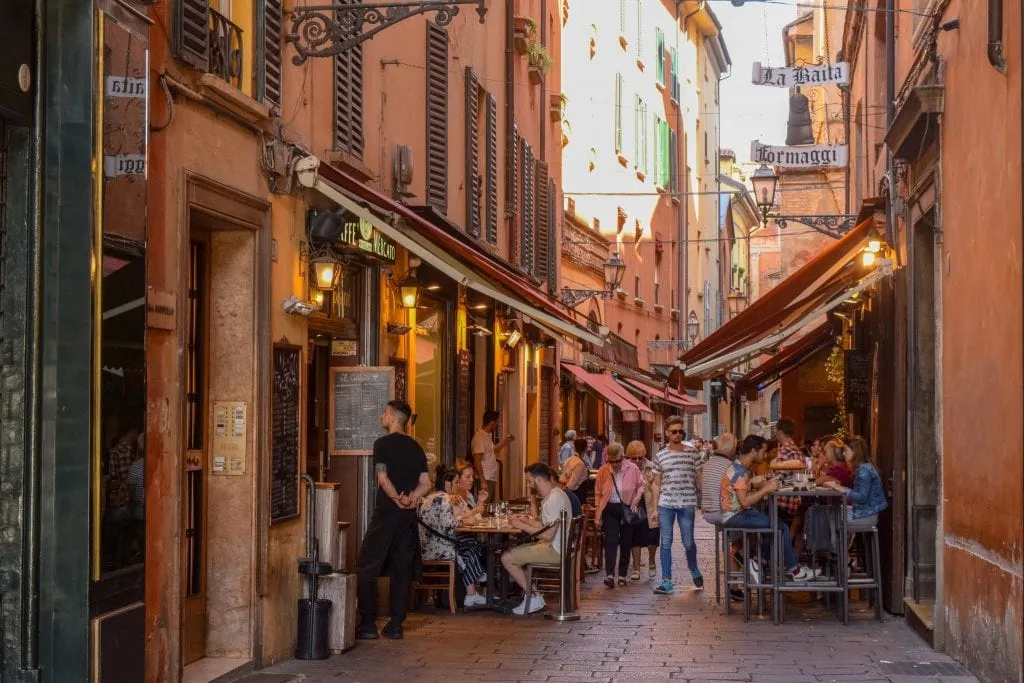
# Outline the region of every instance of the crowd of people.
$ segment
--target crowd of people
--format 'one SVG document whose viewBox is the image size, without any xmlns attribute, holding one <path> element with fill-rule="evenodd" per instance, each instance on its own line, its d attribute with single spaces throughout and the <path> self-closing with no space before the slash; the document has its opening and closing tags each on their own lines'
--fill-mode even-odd
<svg viewBox="0 0 1024 683">
<path fill-rule="evenodd" d="M 771 473 L 769 462 L 799 460 L 806 464 L 817 485 L 844 493 L 849 529 L 873 525 L 887 505 L 881 481 L 862 437 L 819 439 L 800 448 L 794 440 L 795 426 L 787 419 L 778 421 L 774 441 L 752 434 L 740 440 L 726 432 L 713 441 L 687 440 L 683 418 L 675 416 L 664 420 L 665 446 L 649 457 L 645 443 L 633 440 L 625 446 L 602 437 L 584 438 L 569 430 L 559 450 L 557 470 L 542 462 L 526 466 L 530 512 L 511 515 L 508 523 L 522 535 L 522 542 L 501 554 L 501 563 L 510 578 L 522 589 L 523 599 L 511 612 L 519 615 L 545 608 L 544 597 L 527 584 L 525 566 L 560 562 L 562 511 L 581 516 L 584 504 L 593 505 L 593 523 L 603 537 L 605 584 L 611 590 L 641 579 L 643 551 L 647 550 L 647 574 L 657 595 L 673 594 L 672 549 L 675 530 L 679 531 L 694 589 L 704 590 L 693 529 L 699 511 L 709 523 L 726 528 L 771 528 L 762 502 L 781 485 Z M 391 578 L 391 621 L 382 629 L 385 636 L 399 639 L 418 559 L 454 561 L 467 607 L 485 604 L 480 585 L 486 578 L 484 549 L 475 534 L 459 533 L 458 528 L 478 524 L 498 490 L 496 456 L 512 442 L 511 435 L 494 444 L 498 413 L 489 410 L 472 444 L 472 460 L 457 459 L 454 467 L 438 466 L 431 481 L 423 448 L 406 433 L 412 411 L 404 401 L 390 401 L 382 413 L 381 424 L 388 433 L 376 441 L 373 454 L 378 486 L 375 513 L 362 543 L 357 570 L 360 620 L 357 639 L 377 638 L 376 580 L 386 567 Z M 816 571 L 800 563 L 802 522 L 806 509 L 797 497 L 776 496 L 785 567 L 791 581 L 804 582 L 816 577 Z M 755 564 L 748 569 L 756 576 L 762 569 Z"/>
</svg>

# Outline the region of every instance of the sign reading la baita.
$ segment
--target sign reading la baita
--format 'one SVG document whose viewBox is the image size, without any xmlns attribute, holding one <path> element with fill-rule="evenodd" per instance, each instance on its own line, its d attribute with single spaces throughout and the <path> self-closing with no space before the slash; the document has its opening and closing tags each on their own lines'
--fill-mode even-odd
<svg viewBox="0 0 1024 683">
<path fill-rule="evenodd" d="M 751 158 L 754 163 L 783 167 L 845 167 L 848 159 L 848 149 L 846 145 L 827 145 L 778 146 L 764 145 L 756 140 L 751 142 Z"/>
<path fill-rule="evenodd" d="M 753 62 L 752 82 L 757 85 L 762 85 L 788 88 L 800 86 L 811 86 L 831 84 L 845 86 L 850 84 L 850 75 L 849 64 L 845 62 L 838 62 L 834 64 L 826 64 L 792 67 L 767 67 L 758 62 Z"/>
</svg>

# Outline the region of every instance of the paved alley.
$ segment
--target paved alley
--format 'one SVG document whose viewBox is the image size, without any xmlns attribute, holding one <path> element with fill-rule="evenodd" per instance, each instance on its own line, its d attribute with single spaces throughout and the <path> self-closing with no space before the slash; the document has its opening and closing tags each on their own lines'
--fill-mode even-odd
<svg viewBox="0 0 1024 683">
<path fill-rule="evenodd" d="M 743 623 L 742 613 L 726 617 L 723 605 L 716 605 L 712 581 L 704 593 L 694 592 L 688 579 L 677 585 L 677 594 L 670 597 L 652 595 L 652 582 L 645 578 L 623 589 L 608 590 L 590 574 L 581 600 L 581 621 L 561 625 L 537 615 L 526 619 L 481 612 L 453 615 L 446 612 L 417 612 L 408 617 L 405 641 L 359 642 L 351 652 L 320 662 L 287 662 L 245 679 L 246 683 L 334 682 L 371 683 L 406 680 L 421 683 L 432 681 L 624 681 L 649 680 L 732 681 L 795 683 L 821 681 L 889 681 L 893 683 L 921 683 L 927 680 L 964 682 L 977 680 L 947 657 L 933 651 L 900 619 L 890 617 L 880 625 L 863 604 L 854 604 L 848 627 L 814 608 L 790 608 L 786 625 L 774 626 L 769 618 Z M 713 529 L 702 525 L 697 528 L 701 564 L 709 580 L 713 575 Z M 679 542 L 674 552 L 674 577 L 688 576 Z"/>
</svg>

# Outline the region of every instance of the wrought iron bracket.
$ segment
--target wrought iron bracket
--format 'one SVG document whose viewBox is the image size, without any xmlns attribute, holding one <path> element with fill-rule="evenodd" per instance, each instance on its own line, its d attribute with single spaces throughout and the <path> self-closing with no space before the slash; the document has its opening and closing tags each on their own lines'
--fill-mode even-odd
<svg viewBox="0 0 1024 683">
<path fill-rule="evenodd" d="M 856 220 L 856 215 L 838 214 L 825 214 L 823 215 L 803 215 L 769 216 L 769 218 L 774 220 L 780 229 L 785 229 L 789 222 L 799 223 L 838 240 L 853 228 Z"/>
<path fill-rule="evenodd" d="M 607 290 L 581 289 L 575 289 L 564 287 L 561 291 L 561 296 L 563 304 L 570 308 L 575 308 L 581 303 L 591 298 L 597 297 L 603 299 L 610 299 L 613 293 Z"/>
<path fill-rule="evenodd" d="M 292 60 L 294 64 L 301 65 L 310 57 L 329 57 L 345 52 L 372 38 L 379 32 L 407 18 L 430 12 L 436 12 L 433 21 L 439 27 L 447 26 L 460 11 L 459 5 L 476 5 L 476 11 L 482 24 L 487 11 L 484 0 L 418 0 L 399 2 L 380 2 L 345 4 L 342 0 L 332 4 L 324 5 L 296 6 L 291 13 L 291 32 L 285 36 L 285 41 L 294 44 L 298 54 Z"/>
</svg>

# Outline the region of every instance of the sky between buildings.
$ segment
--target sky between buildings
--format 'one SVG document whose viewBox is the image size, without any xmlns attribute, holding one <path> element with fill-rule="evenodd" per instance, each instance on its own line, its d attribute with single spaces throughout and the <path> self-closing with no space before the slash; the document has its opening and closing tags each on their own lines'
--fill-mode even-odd
<svg viewBox="0 0 1024 683">
<path fill-rule="evenodd" d="M 770 2 L 750 0 L 740 7 L 735 7 L 729 1 L 712 0 L 712 7 L 721 22 L 726 42 L 732 61 L 732 76 L 723 81 L 720 88 L 721 124 L 721 148 L 734 150 L 740 162 L 749 161 L 751 141 L 758 140 L 766 144 L 784 145 L 788 112 L 788 89 L 752 85 L 751 80 L 752 64 L 756 61 L 772 66 L 783 66 L 782 27 L 796 18 L 797 10 L 795 0 L 777 0 Z"/>
</svg>

